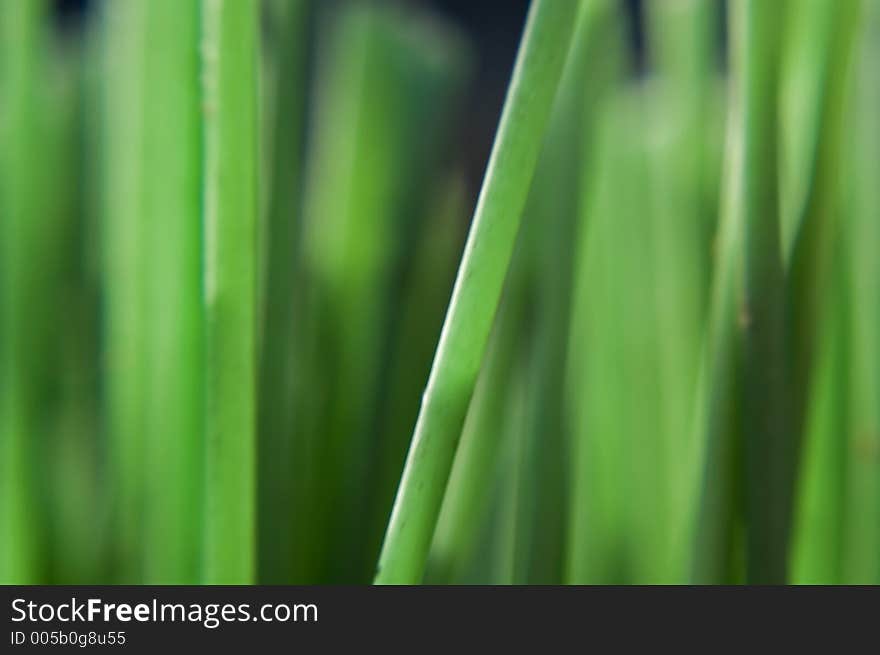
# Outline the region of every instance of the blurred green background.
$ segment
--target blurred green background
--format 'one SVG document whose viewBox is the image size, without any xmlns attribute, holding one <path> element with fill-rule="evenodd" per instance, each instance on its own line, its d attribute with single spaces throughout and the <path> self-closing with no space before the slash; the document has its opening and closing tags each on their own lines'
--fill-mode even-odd
<svg viewBox="0 0 880 655">
<path fill-rule="evenodd" d="M 230 76 L 231 90 L 255 101 L 254 305 L 240 308 L 253 322 L 252 370 L 219 365 L 204 334 L 225 328 L 204 304 L 213 260 L 206 250 L 207 185 L 205 71 L 215 55 L 202 41 L 204 0 L 0 1 L 0 583 L 196 583 L 206 581 L 206 524 L 231 501 L 216 500 L 205 462 L 218 409 L 204 396 L 219 374 L 253 402 L 253 495 L 238 500 L 255 511 L 242 527 L 251 537 L 253 571 L 240 581 L 288 584 L 371 582 L 530 3 L 481 1 L 262 0 L 256 3 L 254 78 Z M 880 583 L 880 0 L 782 0 L 776 26 L 748 14 L 752 0 L 585 0 L 531 187 L 519 236 L 433 539 L 425 581 L 438 584 L 678 583 L 705 582 Z M 219 203 L 244 186 L 220 176 Z"/>
</svg>

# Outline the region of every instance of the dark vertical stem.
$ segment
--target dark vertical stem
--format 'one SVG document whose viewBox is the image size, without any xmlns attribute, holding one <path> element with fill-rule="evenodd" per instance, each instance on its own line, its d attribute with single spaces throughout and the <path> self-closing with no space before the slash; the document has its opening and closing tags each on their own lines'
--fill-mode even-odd
<svg viewBox="0 0 880 655">
<path fill-rule="evenodd" d="M 780 239 L 777 120 L 784 2 L 744 1 L 731 4 L 731 21 L 733 32 L 733 116 L 740 126 L 741 167 L 734 174 L 741 176 L 740 210 L 743 214 L 744 289 L 739 311 L 739 325 L 743 340 L 743 428 L 745 453 L 747 545 L 747 579 L 756 583 L 780 583 L 785 582 L 792 496 L 789 435 L 786 423 L 783 272 Z"/>
<path fill-rule="evenodd" d="M 273 138 L 267 223 L 261 259 L 265 276 L 257 403 L 259 455 L 259 577 L 263 582 L 292 583 L 297 517 L 302 515 L 302 481 L 294 462 L 306 454 L 295 450 L 295 429 L 293 372 L 296 366 L 293 342 L 296 337 L 294 301 L 297 283 L 302 182 L 301 177 L 306 88 L 306 53 L 309 0 L 279 0 L 271 4 L 275 28 L 273 33 L 275 98 Z"/>
</svg>

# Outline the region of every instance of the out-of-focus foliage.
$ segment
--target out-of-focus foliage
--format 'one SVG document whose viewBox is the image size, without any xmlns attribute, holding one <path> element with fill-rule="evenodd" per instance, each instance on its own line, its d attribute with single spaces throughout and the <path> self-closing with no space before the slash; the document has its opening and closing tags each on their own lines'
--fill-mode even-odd
<svg viewBox="0 0 880 655">
<path fill-rule="evenodd" d="M 454 404 L 424 395 L 442 426 L 403 485 L 400 513 L 419 534 L 392 526 L 389 561 L 416 581 L 429 544 L 425 580 L 434 583 L 880 583 L 880 74 L 880 0 L 645 0 L 636 15 L 617 0 L 578 0 L 544 14 L 535 38 L 522 40 L 521 73 L 502 107 L 516 52 L 498 66 L 493 31 L 462 23 L 443 3 L 341 0 L 93 0 L 76 22 L 57 22 L 49 0 L 0 0 L 0 583 L 166 582 L 369 583 L 374 575 L 460 263 L 460 287 L 479 282 L 478 304 L 449 314 L 461 362 L 438 355 Z M 495 133 L 483 115 L 501 120 L 493 168 L 485 160 Z M 481 231 L 466 257 L 463 246 L 474 215 Z"/>
</svg>

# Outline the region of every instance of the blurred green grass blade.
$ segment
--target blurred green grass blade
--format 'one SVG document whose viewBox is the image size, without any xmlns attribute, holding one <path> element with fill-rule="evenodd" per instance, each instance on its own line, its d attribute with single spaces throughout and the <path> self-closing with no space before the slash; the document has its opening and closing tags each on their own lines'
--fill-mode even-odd
<svg viewBox="0 0 880 655">
<path fill-rule="evenodd" d="M 532 350 L 535 337 L 530 326 L 535 316 L 536 277 L 545 285 L 562 278 L 563 288 L 554 288 L 547 301 L 553 303 L 553 314 L 542 324 L 558 327 L 558 321 L 564 321 L 567 275 L 564 244 L 559 253 L 560 265 L 541 274 L 535 240 L 544 248 L 552 248 L 572 227 L 568 222 L 579 198 L 570 178 L 581 174 L 577 158 L 581 136 L 580 123 L 588 100 L 594 101 L 592 90 L 602 83 L 587 84 L 585 78 L 597 41 L 595 31 L 602 21 L 593 19 L 591 10 L 582 8 L 532 185 L 499 306 L 475 389 L 468 409 L 432 543 L 428 576 L 449 583 L 471 582 L 470 574 L 480 568 L 475 561 L 486 554 L 480 546 L 488 531 L 483 527 L 494 512 L 501 514 L 501 527 L 496 526 L 494 554 L 504 559 L 492 573 L 508 584 L 512 581 L 515 547 L 506 540 L 518 530 L 530 542 L 531 536 L 517 515 L 519 486 L 510 480 L 537 480 L 537 474 L 507 475 L 498 469 L 510 466 L 518 470 L 523 466 L 517 457 L 526 455 L 525 441 L 531 440 L 541 417 L 537 410 L 523 411 L 519 404 L 536 405 L 555 391 L 519 379 L 525 377 L 522 349 Z M 550 377 L 548 358 L 533 357 L 535 371 Z M 565 333 L 560 341 L 547 344 L 542 352 L 549 357 L 554 348 L 566 345 Z M 507 389 L 516 369 L 518 391 L 514 399 Z M 503 418 L 508 410 L 517 412 L 517 421 Z M 473 582 L 495 580 L 484 575 Z M 563 475 L 552 482 L 564 485 Z M 520 561 L 520 572 L 529 569 Z M 554 229 L 544 230 L 547 221 Z M 528 420 L 527 428 L 518 424 Z"/>
<path fill-rule="evenodd" d="M 777 117 L 784 2 L 767 3 L 760 0 L 746 0 L 732 5 L 731 18 L 733 34 L 733 97 L 732 120 L 741 121 L 741 168 L 734 174 L 741 175 L 742 193 L 736 210 L 742 212 L 744 272 L 743 298 L 739 307 L 743 346 L 743 422 L 744 470 L 746 489 L 745 512 L 747 527 L 747 579 L 754 583 L 783 583 L 785 579 L 793 486 L 793 455 L 786 423 L 783 274 L 780 240 Z"/>
<path fill-rule="evenodd" d="M 541 365 L 540 358 L 544 353 L 527 333 L 525 339 L 527 344 L 519 353 L 506 420 L 510 422 L 507 447 L 511 463 L 506 467 L 500 502 L 504 520 L 502 527 L 499 578 L 497 582 L 502 584 L 525 585 L 532 576 L 538 541 L 543 535 L 540 530 L 553 528 L 539 523 L 538 502 L 542 495 L 552 493 L 551 484 L 564 486 L 564 479 L 560 476 L 548 482 L 542 478 L 543 470 L 539 447 L 541 436 L 548 442 L 544 448 L 550 451 L 555 444 L 551 441 L 562 439 L 560 434 L 538 434 L 535 428 L 537 412 L 534 389 L 529 389 L 529 383 L 535 383 L 530 374 Z"/>
<path fill-rule="evenodd" d="M 318 15 L 326 20 L 319 24 L 320 33 L 313 105 L 310 109 L 310 117 L 303 208 L 299 278 L 294 310 L 299 319 L 293 325 L 295 413 L 297 417 L 293 438 L 293 477 L 299 487 L 300 496 L 292 509 L 296 540 L 292 557 L 296 583 L 317 583 L 324 580 L 323 567 L 327 549 L 336 482 L 328 477 L 335 463 L 330 460 L 333 427 L 328 425 L 330 401 L 334 390 L 329 388 L 338 375 L 336 368 L 337 355 L 329 350 L 336 337 L 335 315 L 328 309 L 335 289 L 330 289 L 322 270 L 329 269 L 341 276 L 345 273 L 347 224 L 355 208 L 348 203 L 356 159 L 357 112 L 362 102 L 362 68 L 365 64 L 365 40 L 350 15 L 329 12 Z"/>
<path fill-rule="evenodd" d="M 515 366 L 518 341 L 518 327 L 524 319 L 523 271 L 515 252 L 496 322 L 489 343 L 485 361 L 478 378 L 462 431 L 461 440 L 454 462 L 432 543 L 428 576 L 444 583 L 470 583 L 467 574 L 474 569 L 473 562 L 479 554 L 480 541 L 487 534 L 483 527 L 491 516 L 495 489 L 501 476 L 499 460 L 510 461 L 502 455 L 510 429 L 504 418 L 510 404 L 508 389 Z"/>
<path fill-rule="evenodd" d="M 849 295 L 849 353 L 844 375 L 850 391 L 841 401 L 848 397 L 849 423 L 846 442 L 842 445 L 847 455 L 847 495 L 843 512 L 846 516 L 844 584 L 880 584 L 880 440 L 880 259 L 877 255 L 877 246 L 880 242 L 880 186 L 877 182 L 880 171 L 880 128 L 877 118 L 880 101 L 880 78 L 876 72 L 880 54 L 880 2 L 869 0 L 864 3 L 864 18 L 861 22 L 854 77 L 852 111 L 846 114 L 846 167 L 843 174 L 849 199 L 843 251 Z"/>
<path fill-rule="evenodd" d="M 651 285 L 639 283 L 646 267 L 652 266 L 646 184 L 647 160 L 644 135 L 643 88 L 634 85 L 621 88 L 609 100 L 605 108 L 589 200 L 584 204 L 572 320 L 568 400 L 573 423 L 572 454 L 572 490 L 567 579 L 570 583 L 626 583 L 633 580 L 655 581 L 659 568 L 653 560 L 659 555 L 664 518 L 661 493 L 662 469 L 658 467 L 660 442 L 656 430 L 659 406 L 656 400 L 657 353 L 648 331 L 655 321 Z"/>
<path fill-rule="evenodd" d="M 376 583 L 417 583 L 421 578 L 461 429 L 483 357 L 520 221 L 520 218 L 572 34 L 579 3 L 538 0 L 532 5 L 485 179 L 433 365 L 376 574 Z"/>
<path fill-rule="evenodd" d="M 821 285 L 823 315 L 819 319 L 811 394 L 805 406 L 804 476 L 800 482 L 799 533 L 793 549 L 795 583 L 871 583 L 877 580 L 880 559 L 877 555 L 880 539 L 878 472 L 875 453 L 878 418 L 878 297 L 874 250 L 878 236 L 877 228 L 878 192 L 874 177 L 880 163 L 875 115 L 879 93 L 875 67 L 878 39 L 878 3 L 865 3 L 864 19 L 854 34 L 858 44 L 852 84 L 836 86 L 848 108 L 841 113 L 840 167 L 838 190 L 829 192 L 840 198 L 826 209 L 839 215 L 836 239 L 827 248 L 832 279 Z M 822 93 L 823 69 L 831 64 L 828 41 L 832 36 L 827 15 L 815 9 L 809 20 L 824 32 L 824 61 L 812 62 L 821 68 L 804 71 L 800 79 L 817 76 L 815 93 Z M 821 125 L 812 137 L 818 157 L 818 146 L 834 127 Z M 808 160 L 804 167 L 819 165 Z M 815 111 L 822 118 L 821 105 Z M 828 179 L 823 184 L 834 186 Z"/>
<path fill-rule="evenodd" d="M 32 74 L 39 83 L 27 140 L 39 155 L 39 167 L 24 175 L 19 170 L 17 190 L 9 187 L 11 199 L 20 203 L 22 190 L 51 189 L 51 193 L 38 192 L 28 203 L 26 238 L 13 244 L 32 263 L 14 276 L 28 302 L 15 310 L 26 328 L 15 358 L 27 365 L 13 398 L 26 398 L 21 416 L 27 437 L 26 456 L 30 458 L 31 479 L 18 481 L 25 485 L 18 493 L 31 499 L 24 507 L 33 537 L 30 556 L 39 565 L 31 580 L 51 583 L 96 581 L 102 554 L 104 507 L 97 492 L 98 434 L 96 419 L 97 386 L 96 382 L 97 340 L 93 322 L 97 312 L 96 279 L 91 221 L 88 212 L 91 167 L 81 166 L 79 158 L 85 137 L 86 58 L 79 34 L 59 34 L 37 25 L 40 51 L 34 54 Z M 63 321 L 67 329 L 58 332 L 57 328 Z M 0 215 L 5 215 L 8 205 L 2 206 Z"/>
<path fill-rule="evenodd" d="M 205 0 L 202 7 L 205 160 L 204 185 L 205 221 L 205 305 L 207 314 L 206 377 L 207 417 L 204 581 L 213 584 L 246 584 L 254 582 L 256 571 L 256 437 L 255 433 L 256 373 L 256 300 L 257 179 L 257 64 L 259 17 L 257 0 Z"/>
<path fill-rule="evenodd" d="M 699 474 L 698 445 L 692 428 L 694 403 L 711 277 L 710 236 L 717 212 L 716 177 L 720 161 L 712 146 L 719 80 L 716 72 L 715 35 L 718 25 L 718 7 L 704 0 L 662 1 L 648 3 L 650 36 L 656 52 L 657 81 L 648 94 L 654 109 L 648 122 L 651 132 L 645 136 L 649 142 L 652 228 L 652 252 L 656 266 L 653 275 L 656 297 L 660 376 L 659 393 L 662 399 L 661 432 L 664 504 L 668 527 L 661 544 L 666 580 L 683 581 L 687 576 L 689 557 L 687 539 Z"/>
<path fill-rule="evenodd" d="M 720 171 L 720 152 L 716 152 L 718 117 L 722 112 L 717 109 L 720 83 L 718 37 L 720 33 L 721 6 L 710 0 L 655 0 L 647 3 L 649 47 L 653 53 L 659 88 L 653 109 L 662 127 L 661 135 L 674 143 L 670 168 L 678 174 L 667 174 L 670 192 L 669 203 L 686 210 L 689 219 L 679 221 L 692 230 L 691 222 L 696 221 L 697 234 L 707 240 L 716 227 L 718 178 Z M 710 266 L 709 250 L 705 249 L 699 262 L 704 271 Z"/>
<path fill-rule="evenodd" d="M 387 190 L 385 211 L 391 220 L 384 227 L 388 249 L 384 263 L 374 262 L 375 286 L 379 303 L 372 308 L 372 316 L 354 301 L 347 306 L 355 309 L 344 330 L 360 330 L 360 335 L 346 334 L 346 340 L 352 347 L 348 354 L 372 350 L 374 358 L 355 379 L 363 392 L 354 386 L 343 389 L 344 396 L 372 398 L 373 408 L 364 413 L 366 432 L 352 425 L 348 431 L 348 445 L 365 452 L 366 475 L 343 475 L 341 491 L 348 520 L 336 530 L 335 543 L 357 543 L 364 531 L 363 521 L 376 511 L 374 495 L 367 495 L 365 508 L 358 507 L 358 490 L 362 484 L 373 490 L 376 486 L 377 468 L 389 444 L 375 435 L 380 417 L 376 409 L 393 400 L 388 397 L 388 358 L 397 345 L 388 327 L 398 321 L 401 299 L 399 278 L 408 279 L 412 273 L 411 253 L 423 223 L 431 196 L 427 193 L 446 148 L 443 144 L 449 133 L 452 114 L 468 70 L 467 52 L 458 34 L 439 22 L 432 24 L 430 16 L 415 15 L 390 21 L 377 32 L 377 69 L 386 67 L 377 87 L 367 80 L 366 111 L 362 115 L 358 160 L 365 170 L 376 163 L 374 154 L 380 143 L 398 143 L 396 157 L 376 180 L 377 168 L 373 168 L 375 187 L 355 187 L 353 198 L 364 212 L 362 226 L 373 224 L 380 226 L 373 239 L 383 234 L 381 204 L 372 205 L 375 191 Z M 366 548 L 359 544 L 355 554 L 338 553 L 337 560 L 349 557 L 357 567 L 356 580 L 370 581 L 381 542 L 374 542 Z M 381 137 L 383 129 L 394 129 L 394 138 Z M 385 525 L 390 504 L 381 508 Z M 425 383 L 423 377 L 413 382 L 417 390 Z M 384 112 L 375 102 L 384 97 Z M 392 479 L 399 477 L 399 467 L 392 472 Z M 357 361 L 354 357 L 346 356 L 343 362 Z M 402 459 L 406 447 L 396 454 Z M 358 326 L 358 318 L 369 319 Z M 358 286 L 349 284 L 349 290 L 355 291 Z M 360 282 L 369 281 L 369 274 Z M 381 113 L 370 116 L 375 109 Z"/>
<path fill-rule="evenodd" d="M 848 422 L 847 398 L 850 387 L 847 379 L 848 349 L 848 292 L 841 283 L 833 286 L 837 299 L 830 305 L 833 309 L 817 357 L 813 386 L 810 397 L 810 412 L 807 418 L 802 466 L 791 547 L 791 582 L 795 584 L 841 584 L 843 571 L 846 516 L 846 466 Z M 838 281 L 846 282 L 845 278 L 838 274 Z"/>
<path fill-rule="evenodd" d="M 0 341 L 0 393 L 3 399 L 0 414 L 0 513 L 0 581 L 4 584 L 33 584 L 41 581 L 40 542 L 41 517 L 35 498 L 37 440 L 40 434 L 36 425 L 39 343 L 42 295 L 40 262 L 42 249 L 41 230 L 45 221 L 41 209 L 42 165 L 39 158 L 42 148 L 44 63 L 48 11 L 46 3 L 39 0 L 5 0 L 0 6 L 0 83 L 3 95 L 0 153 L 0 279 L 2 283 Z"/>
<path fill-rule="evenodd" d="M 590 158 L 591 177 L 588 194 L 581 209 L 583 222 L 578 241 L 573 300 L 567 396 L 572 431 L 571 448 L 572 472 L 566 582 L 575 585 L 610 580 L 616 565 L 611 555 L 611 542 L 619 532 L 614 522 L 620 514 L 613 493 L 609 493 L 609 476 L 620 470 L 616 438 L 601 439 L 613 429 L 609 424 L 612 412 L 603 410 L 610 407 L 614 397 L 613 386 L 617 380 L 615 367 L 610 365 L 611 352 L 597 332 L 599 309 L 611 300 L 606 288 L 610 276 L 595 274 L 608 264 L 601 229 L 613 215 L 611 190 L 614 132 L 610 128 L 609 110 L 606 106 L 599 123 L 596 155 Z M 593 386 L 594 370 L 608 370 L 608 376 L 602 385 Z"/>
<path fill-rule="evenodd" d="M 263 582 L 293 583 L 294 518 L 302 481 L 294 473 L 293 458 L 301 455 L 293 453 L 293 372 L 296 365 L 293 344 L 295 287 L 297 282 L 300 226 L 301 222 L 302 166 L 306 97 L 307 29 L 310 23 L 311 3 L 306 0 L 279 0 L 270 4 L 274 55 L 274 104 L 271 134 L 271 166 L 265 178 L 270 178 L 266 233 L 261 243 L 259 264 L 264 271 L 258 390 L 257 400 L 259 453 L 259 513 L 259 577 Z"/>
<path fill-rule="evenodd" d="M 144 138 L 143 162 L 144 208 L 147 288 L 146 330 L 147 334 L 145 490 L 144 577 L 148 583 L 196 583 L 200 566 L 203 482 L 204 405 L 203 401 L 204 321 L 201 269 L 201 99 L 199 79 L 199 3 L 195 0 L 156 0 L 144 4 L 146 14 L 139 26 L 146 32 L 141 41 L 146 50 L 144 66 L 145 85 L 143 98 Z"/>
<path fill-rule="evenodd" d="M 825 98 L 831 62 L 829 55 L 835 30 L 833 13 L 838 13 L 834 3 L 827 0 L 805 0 L 787 3 L 783 74 L 780 98 L 780 177 L 782 220 L 782 240 L 786 264 L 789 264 L 812 184 L 813 174 L 822 128 Z"/>
<path fill-rule="evenodd" d="M 745 499 L 747 577 L 754 582 L 784 582 L 791 494 L 791 454 L 785 420 L 785 384 L 783 279 L 779 231 L 777 176 L 777 99 L 782 3 L 744 2 L 730 5 L 732 32 L 732 107 L 730 111 L 724 214 L 709 336 L 706 388 L 701 401 L 708 403 L 698 425 L 705 429 L 706 469 L 696 536 L 697 548 L 694 572 L 697 582 L 726 579 L 735 517 L 735 485 L 741 484 Z M 730 395 L 741 392 L 742 423 L 734 424 Z M 737 380 L 735 357 L 742 357 L 741 380 Z M 737 452 L 742 447 L 743 469 L 736 468 Z M 742 289 L 735 279 L 742 275 Z"/>
<path fill-rule="evenodd" d="M 567 340 L 571 270 L 580 196 L 578 184 L 582 178 L 581 160 L 589 140 L 585 133 L 592 132 L 593 110 L 609 81 L 611 65 L 597 54 L 612 46 L 616 33 L 605 39 L 604 30 L 612 17 L 607 2 L 591 2 L 582 7 L 556 99 L 505 285 L 504 294 L 480 377 L 466 418 L 432 548 L 433 576 L 447 576 L 447 581 L 460 580 L 473 561 L 495 483 L 499 449 L 514 452 L 525 461 L 506 455 L 518 472 L 507 484 L 500 500 L 506 528 L 518 537 L 504 553 L 511 561 L 503 566 L 505 582 L 559 581 L 561 577 L 566 480 L 561 389 Z M 517 410 L 523 424 L 505 430 L 500 414 L 510 400 L 505 392 L 515 345 L 529 352 L 520 368 L 527 369 L 518 399 L 528 406 Z M 541 266 L 542 256 L 554 259 L 556 266 Z"/>
<path fill-rule="evenodd" d="M 805 195 L 790 201 L 797 210 L 797 230 L 792 247 L 786 282 L 786 311 L 790 385 L 788 402 L 790 407 L 789 428 L 792 438 L 790 459 L 794 468 L 797 464 L 809 409 L 808 403 L 816 359 L 827 329 L 830 292 L 834 275 L 834 257 L 839 239 L 838 216 L 841 212 L 841 185 L 842 147 L 851 72 L 851 62 L 861 10 L 860 0 L 848 0 L 844 2 L 820 2 L 816 0 L 803 9 L 815 13 L 814 19 L 828 32 L 827 38 L 816 41 L 816 47 L 821 47 L 820 92 L 815 101 L 818 106 L 814 154 L 806 170 L 809 180 Z M 787 473 L 785 483 L 794 488 L 796 469 Z"/>
<path fill-rule="evenodd" d="M 737 267 L 733 242 L 739 238 L 733 235 L 734 221 L 725 219 L 728 229 L 724 230 L 719 241 L 724 260 L 716 269 L 717 280 L 714 286 L 707 338 L 698 386 L 695 427 L 698 439 L 705 440 L 699 446 L 702 469 L 697 496 L 693 506 L 693 524 L 687 529 L 693 545 L 690 557 L 690 581 L 695 584 L 727 584 L 737 582 L 735 555 L 740 548 L 739 538 L 742 513 L 742 449 L 738 439 L 741 428 L 739 414 L 742 373 L 739 364 L 740 345 L 736 337 L 736 298 L 738 285 L 734 278 Z"/>
<path fill-rule="evenodd" d="M 742 190 L 741 160 L 743 156 L 740 122 L 728 118 L 726 153 L 723 168 L 720 219 L 715 244 L 715 261 L 705 337 L 697 385 L 695 422 L 698 456 L 701 466 L 699 489 L 693 508 L 693 524 L 688 530 L 693 547 L 690 565 L 691 582 L 699 584 L 719 584 L 734 582 L 734 553 L 737 549 L 738 522 L 741 518 L 742 474 L 742 446 L 740 442 L 740 399 L 742 383 L 741 346 L 738 331 L 739 312 L 743 275 L 743 217 L 738 205 Z"/>
<path fill-rule="evenodd" d="M 520 336 L 528 345 L 523 438 L 520 507 L 518 583 L 559 584 L 563 576 L 568 487 L 568 428 L 564 408 L 565 363 L 567 358 L 575 251 L 581 220 L 582 185 L 590 184 L 584 170 L 594 144 L 596 114 L 619 73 L 621 47 L 616 8 L 605 0 L 593 0 L 583 3 L 529 197 L 519 238 L 528 269 L 530 292 L 528 315 L 533 326 Z"/>
<path fill-rule="evenodd" d="M 497 523 L 492 584 L 518 585 L 525 584 L 528 575 L 529 557 L 532 544 L 531 532 L 535 505 L 534 491 L 537 471 L 532 458 L 532 443 L 527 417 L 530 410 L 527 391 L 527 384 L 530 354 L 527 348 L 517 352 L 511 378 L 505 382 L 508 389 L 506 409 L 502 424 L 497 427 L 505 432 L 502 453 L 503 462 L 499 498 L 499 519 Z"/>
<path fill-rule="evenodd" d="M 370 579 L 375 561 L 375 539 L 371 536 L 376 512 L 387 512 L 387 502 L 364 490 L 377 488 L 376 475 L 392 443 L 390 434 L 378 435 L 390 372 L 387 362 L 397 344 L 389 331 L 394 327 L 402 293 L 399 280 L 409 277 L 412 248 L 422 226 L 414 219 L 424 215 L 432 194 L 426 193 L 444 149 L 442 141 L 448 133 L 452 107 L 464 79 L 466 60 L 458 35 L 421 13 L 353 4 L 338 14 L 316 100 L 314 142 L 310 159 L 303 244 L 309 297 L 305 311 L 309 316 L 302 344 L 312 362 L 303 378 L 312 382 L 303 392 L 309 394 L 314 417 L 310 428 L 315 476 L 309 525 L 314 574 L 323 582 Z"/>
<path fill-rule="evenodd" d="M 434 200 L 413 252 L 414 262 L 407 277 L 399 318 L 390 335 L 396 346 L 392 352 L 387 386 L 382 403 L 383 416 L 377 448 L 381 451 L 375 473 L 376 495 L 369 547 L 374 559 L 378 552 L 391 509 L 400 473 L 403 467 L 412 427 L 417 417 L 422 389 L 430 371 L 431 361 L 464 243 L 465 223 L 469 209 L 461 174 L 456 172 L 433 193 Z"/>
<path fill-rule="evenodd" d="M 114 546 L 111 555 L 116 582 L 134 584 L 142 581 L 144 557 L 142 552 L 145 472 L 145 411 L 147 351 L 146 308 L 147 258 L 144 183 L 144 153 L 145 31 L 141 26 L 146 14 L 145 3 L 132 0 L 104 2 L 101 8 L 101 31 L 102 48 L 100 129 L 101 165 L 101 208 L 102 232 L 105 353 L 103 363 L 105 427 L 108 439 L 108 460 L 112 478 Z"/>
<path fill-rule="evenodd" d="M 836 216 L 839 212 L 839 172 L 841 161 L 841 145 L 851 59 L 860 10 L 860 0 L 837 2 L 810 0 L 809 10 L 815 14 L 814 18 L 828 33 L 827 38 L 819 41 L 817 47 L 821 47 L 820 92 L 815 101 L 819 112 L 816 127 L 814 156 L 810 157 L 806 174 L 810 181 L 805 194 L 790 201 L 797 209 L 797 229 L 790 256 L 787 282 L 788 312 L 792 330 L 791 340 L 792 378 L 795 383 L 793 409 L 795 422 L 802 422 L 814 347 L 818 333 L 822 328 L 822 302 L 830 276 L 831 262 L 836 240 Z"/>
<path fill-rule="evenodd" d="M 569 324 L 564 338 L 568 340 L 563 407 L 563 425 L 567 433 L 569 493 L 563 578 L 569 583 L 619 579 L 620 562 L 609 556 L 608 545 L 616 533 L 615 521 L 623 519 L 624 511 L 607 492 L 609 477 L 620 473 L 621 452 L 611 419 L 610 406 L 618 396 L 612 389 L 618 370 L 609 364 L 613 352 L 601 345 L 599 311 L 607 310 L 612 299 L 606 292 L 611 279 L 602 272 L 611 263 L 605 255 L 610 226 L 620 206 L 615 203 L 614 186 L 623 170 L 622 162 L 632 162 L 632 140 L 624 139 L 619 151 L 611 143 L 622 134 L 612 116 L 616 110 L 633 109 L 634 104 L 626 105 L 618 88 L 622 80 L 625 61 L 622 24 L 618 8 L 609 2 L 594 2 L 586 5 L 587 11 L 592 11 L 594 51 L 604 53 L 599 60 L 593 53 L 587 89 L 587 104 L 581 108 L 581 131 L 574 145 L 581 149 L 581 167 L 577 181 L 578 193 L 574 207 L 578 222 L 571 237 L 574 242 Z M 609 370 L 608 385 L 592 386 L 599 370 Z M 616 320 L 610 315 L 603 315 L 610 325 Z"/>
<path fill-rule="evenodd" d="M 53 189 L 46 211 L 53 216 L 53 230 L 43 244 L 57 243 L 57 263 L 49 285 L 53 321 L 64 321 L 66 329 L 54 334 L 56 356 L 51 364 L 55 401 L 42 404 L 41 411 L 48 419 L 46 451 L 42 458 L 49 472 L 44 478 L 43 497 L 47 503 L 50 548 L 46 554 L 54 583 L 82 584 L 106 579 L 107 514 L 109 495 L 101 494 L 101 437 L 98 402 L 99 388 L 99 308 L 97 192 L 98 158 L 94 152 L 95 124 L 91 119 L 98 103 L 97 73 L 100 69 L 100 54 L 89 24 L 80 32 L 61 33 L 52 46 L 47 92 L 53 109 L 45 125 L 42 161 L 47 171 L 47 183 Z M 51 271 L 51 262 L 43 260 L 43 266 Z"/>
</svg>

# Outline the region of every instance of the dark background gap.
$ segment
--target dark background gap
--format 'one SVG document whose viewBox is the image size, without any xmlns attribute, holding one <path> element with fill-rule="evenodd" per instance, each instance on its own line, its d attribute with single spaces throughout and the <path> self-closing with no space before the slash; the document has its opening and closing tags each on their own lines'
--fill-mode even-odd
<svg viewBox="0 0 880 655">
<path fill-rule="evenodd" d="M 442 14 L 447 16 L 467 31 L 474 40 L 475 47 L 482 51 L 487 50 L 509 53 L 512 42 L 514 51 L 530 0 L 424 0 L 424 4 L 431 5 Z M 639 68 L 644 64 L 644 38 L 642 26 L 642 7 L 644 0 L 621 0 L 629 15 L 630 38 Z M 95 0 L 53 0 L 58 21 L 65 26 L 78 23 L 89 8 L 95 4 Z"/>
<path fill-rule="evenodd" d="M 469 39 L 475 55 L 475 68 L 472 81 L 463 107 L 467 117 L 459 134 L 460 151 L 470 195 L 476 196 L 489 153 L 530 0 L 396 0 L 403 4 L 429 6 L 463 31 Z M 642 76 L 648 68 L 649 50 L 645 35 L 645 0 L 619 0 L 626 16 L 628 37 L 631 50 L 632 73 L 636 76 Z M 95 0 L 53 0 L 59 27 L 65 31 L 78 29 L 87 13 L 99 3 Z M 718 33 L 719 50 L 723 53 L 726 40 L 724 22 L 726 12 L 722 12 Z M 708 0 L 723 3 L 727 0 Z"/>
</svg>

